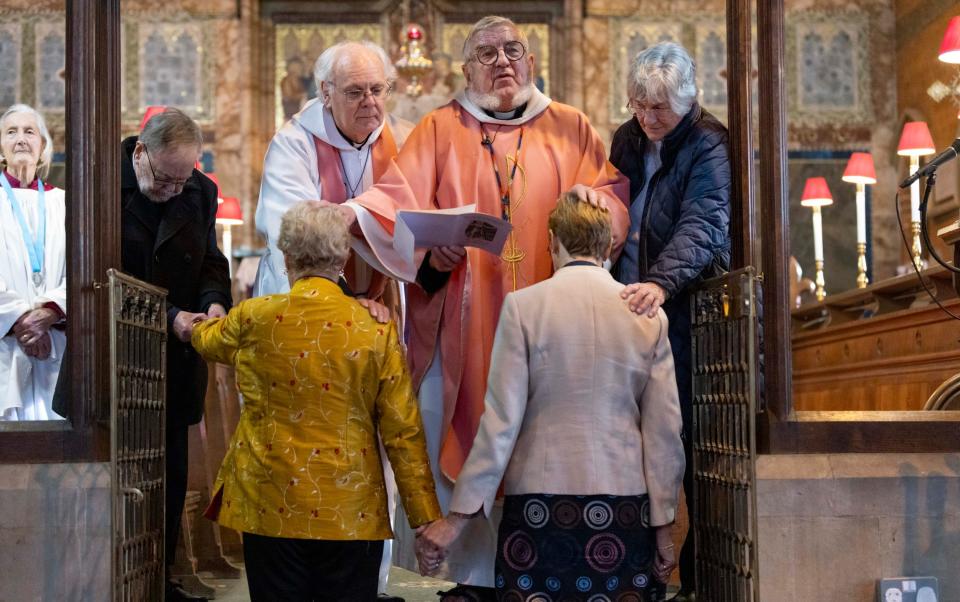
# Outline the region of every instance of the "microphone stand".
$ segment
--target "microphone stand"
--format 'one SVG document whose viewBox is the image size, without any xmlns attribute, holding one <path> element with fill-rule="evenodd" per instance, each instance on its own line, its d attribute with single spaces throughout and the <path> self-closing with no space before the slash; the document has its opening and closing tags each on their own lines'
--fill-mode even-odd
<svg viewBox="0 0 960 602">
<path fill-rule="evenodd" d="M 927 219 L 926 212 L 929 198 L 936 185 L 937 172 L 933 170 L 926 177 L 924 194 L 919 207 L 921 231 L 924 243 L 931 257 L 944 268 L 954 273 L 960 273 L 960 267 L 946 263 L 940 256 L 931 242 L 927 225 Z"/>
</svg>

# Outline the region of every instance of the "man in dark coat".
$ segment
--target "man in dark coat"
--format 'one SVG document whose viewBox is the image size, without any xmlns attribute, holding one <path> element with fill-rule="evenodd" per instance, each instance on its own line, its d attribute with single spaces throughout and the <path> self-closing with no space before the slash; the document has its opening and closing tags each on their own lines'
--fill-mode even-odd
<svg viewBox="0 0 960 602">
<path fill-rule="evenodd" d="M 726 128 L 696 102 L 695 65 L 685 50 L 675 43 L 660 43 L 643 51 L 637 57 L 628 76 L 629 106 L 635 117 L 616 130 L 611 147 L 610 162 L 629 178 L 631 185 L 631 224 L 627 240 L 613 274 L 627 286 L 622 294 L 634 311 L 654 316 L 661 307 L 667 315 L 683 422 L 684 445 L 687 463 L 684 485 L 688 514 L 693 519 L 691 315 L 691 289 L 702 280 L 723 273 L 730 265 L 729 221 L 730 168 L 728 154 L 728 134 Z M 695 600 L 694 540 L 691 527 L 679 557 L 681 589 L 676 601 Z"/>
<path fill-rule="evenodd" d="M 217 186 L 194 167 L 201 151 L 202 140 L 199 128 L 192 119 L 177 109 L 168 109 L 147 122 L 139 137 L 130 137 L 122 142 L 121 175 L 122 232 L 122 270 L 139 279 L 167 289 L 166 464 L 165 546 L 167 563 L 172 564 L 176 548 L 187 483 L 188 426 L 199 422 L 203 414 L 207 377 L 207 366 L 190 345 L 190 335 L 195 321 L 225 315 L 231 304 L 230 282 L 227 260 L 216 245 Z M 166 600 L 198 600 L 173 583 L 168 581 Z"/>
</svg>

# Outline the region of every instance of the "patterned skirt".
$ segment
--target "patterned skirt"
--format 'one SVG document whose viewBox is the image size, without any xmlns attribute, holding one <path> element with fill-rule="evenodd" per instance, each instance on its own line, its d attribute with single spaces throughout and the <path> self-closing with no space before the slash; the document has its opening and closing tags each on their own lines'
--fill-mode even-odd
<svg viewBox="0 0 960 602">
<path fill-rule="evenodd" d="M 525 494 L 506 496 L 498 536 L 495 582 L 498 600 L 513 602 L 550 602 L 573 601 L 606 602 L 656 602 L 664 599 L 666 587 L 652 578 L 655 549 L 655 532 L 649 526 L 649 504 L 647 495 L 634 496 Z"/>
</svg>

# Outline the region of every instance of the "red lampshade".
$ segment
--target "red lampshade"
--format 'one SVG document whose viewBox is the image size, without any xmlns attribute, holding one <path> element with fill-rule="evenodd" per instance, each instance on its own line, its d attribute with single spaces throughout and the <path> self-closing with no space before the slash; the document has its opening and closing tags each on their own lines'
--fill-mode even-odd
<svg viewBox="0 0 960 602">
<path fill-rule="evenodd" d="M 851 155 L 842 177 L 843 182 L 858 184 L 875 184 L 877 180 L 873 159 L 871 153 L 860 152 L 856 152 Z"/>
<path fill-rule="evenodd" d="M 243 220 L 242 211 L 238 199 L 234 197 L 225 197 L 218 208 L 216 216 L 216 223 L 224 225 L 239 225 L 243 224 Z"/>
<path fill-rule="evenodd" d="M 833 200 L 825 177 L 813 177 L 806 180 L 805 187 L 801 199 L 801 205 L 806 207 L 825 206 L 832 204 Z"/>
<path fill-rule="evenodd" d="M 933 154 L 935 149 L 930 132 L 926 122 L 905 122 L 898 147 L 897 154 L 903 156 L 920 156 Z"/>
<path fill-rule="evenodd" d="M 149 120 L 156 115 L 161 113 L 165 111 L 167 107 L 165 106 L 148 106 L 144 114 L 139 127 L 139 131 L 142 131 L 144 127 Z"/>
<path fill-rule="evenodd" d="M 960 16 L 954 16 L 949 22 L 939 50 L 939 60 L 943 62 L 954 64 L 960 64 Z"/>
</svg>

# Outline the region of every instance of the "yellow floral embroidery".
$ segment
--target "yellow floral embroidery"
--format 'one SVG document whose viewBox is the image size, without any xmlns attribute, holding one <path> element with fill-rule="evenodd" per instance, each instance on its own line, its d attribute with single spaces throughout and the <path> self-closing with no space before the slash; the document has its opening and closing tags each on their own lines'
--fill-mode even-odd
<svg viewBox="0 0 960 602">
<path fill-rule="evenodd" d="M 383 539 L 392 537 L 388 519 L 378 433 L 396 474 L 398 486 L 412 526 L 440 517 L 427 457 L 421 420 L 394 324 L 376 324 L 364 307 L 342 293 L 336 284 L 318 277 L 297 281 L 289 294 L 250 299 L 238 305 L 225 318 L 207 321 L 194 328 L 193 344 L 206 359 L 235 366 L 244 404 L 240 421 L 217 478 L 214 491 L 223 491 L 218 522 L 239 531 L 278 537 L 324 539 Z"/>
</svg>

